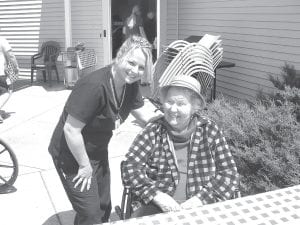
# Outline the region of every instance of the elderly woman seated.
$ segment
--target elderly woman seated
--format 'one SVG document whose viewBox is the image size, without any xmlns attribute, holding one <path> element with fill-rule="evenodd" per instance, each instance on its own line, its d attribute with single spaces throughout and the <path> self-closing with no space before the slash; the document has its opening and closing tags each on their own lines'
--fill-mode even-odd
<svg viewBox="0 0 300 225">
<path fill-rule="evenodd" d="M 222 132 L 216 124 L 208 118 L 201 116 L 201 110 L 205 104 L 205 102 L 201 94 L 201 87 L 199 82 L 195 78 L 181 75 L 175 77 L 171 83 L 161 89 L 161 100 L 163 107 L 164 117 L 148 124 L 136 137 L 126 156 L 122 170 L 122 178 L 125 185 L 130 187 L 134 196 L 136 196 L 140 203 L 140 207 L 133 213 L 133 217 L 148 215 L 161 212 L 174 211 L 184 208 L 194 207 L 225 200 L 232 198 L 238 182 L 238 175 L 236 165 L 224 136 Z"/>
</svg>

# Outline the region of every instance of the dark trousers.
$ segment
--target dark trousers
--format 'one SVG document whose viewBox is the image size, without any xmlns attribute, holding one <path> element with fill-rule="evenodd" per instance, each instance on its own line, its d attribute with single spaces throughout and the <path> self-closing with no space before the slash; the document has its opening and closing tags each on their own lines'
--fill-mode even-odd
<svg viewBox="0 0 300 225">
<path fill-rule="evenodd" d="M 83 192 L 80 192 L 80 185 L 75 189 L 72 180 L 77 174 L 78 169 L 78 165 L 71 165 L 73 160 L 67 162 L 60 159 L 54 159 L 53 160 L 57 171 L 69 199 L 76 213 L 74 225 L 89 225 L 103 223 L 108 221 L 110 215 L 111 209 L 110 184 L 110 170 L 109 166 L 108 159 L 103 160 L 90 160 L 93 170 L 93 172 L 90 189 L 87 192 L 86 188 Z"/>
<path fill-rule="evenodd" d="M 8 90 L 8 86 L 6 82 L 6 78 L 8 77 L 5 76 L 0 76 L 0 95 L 6 93 Z"/>
</svg>

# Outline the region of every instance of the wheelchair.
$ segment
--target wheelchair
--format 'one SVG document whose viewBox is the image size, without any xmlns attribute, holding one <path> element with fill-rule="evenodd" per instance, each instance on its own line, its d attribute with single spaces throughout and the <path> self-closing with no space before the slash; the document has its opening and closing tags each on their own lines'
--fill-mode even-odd
<svg viewBox="0 0 300 225">
<path fill-rule="evenodd" d="M 4 194 L 11 193 L 16 191 L 16 189 L 13 185 L 15 182 L 17 178 L 19 170 L 18 161 L 16 156 L 13 150 L 4 140 L 0 138 L 0 194 Z M 13 74 L 9 74 L 8 79 L 3 76 L 2 78 L 5 78 L 0 81 L 0 93 L 1 95 L 2 91 L 8 93 L 7 97 L 3 100 L 1 105 L 0 106 L 0 112 L 3 107 L 8 101 L 12 95 L 13 91 L 13 84 L 15 80 L 9 75 Z"/>
<path fill-rule="evenodd" d="M 121 206 L 117 205 L 116 207 L 115 205 L 115 211 L 119 218 L 122 220 L 130 219 L 132 214 L 134 210 L 134 208 L 132 205 L 134 198 L 134 197 L 131 191 L 131 188 L 125 186 L 124 182 L 123 184 L 124 188 L 123 189 L 122 199 L 121 202 Z M 234 192 L 234 193 L 231 199 L 239 198 L 242 197 L 241 194 L 240 190 L 238 187 Z M 123 164 L 124 162 L 122 160 L 121 165 L 121 174 L 122 172 Z M 218 200 L 215 201 L 218 202 Z"/>
<path fill-rule="evenodd" d="M 19 169 L 18 168 L 18 162 L 15 154 L 12 149 L 4 140 L 0 138 L 0 194 L 2 194 L 11 193 L 16 191 L 16 188 L 12 186 L 15 182 L 17 178 Z M 11 84 L 6 87 L 7 89 L 8 95 L 0 106 L 0 112 L 2 108 L 7 102 L 11 96 L 13 91 L 12 84 Z"/>
<path fill-rule="evenodd" d="M 121 205 L 122 206 L 117 205 L 116 207 L 115 205 L 115 211 L 119 218 L 122 220 L 130 219 L 133 212 L 132 201 L 133 197 L 131 191 L 131 189 L 127 187 L 124 187 L 122 196 Z M 233 197 L 232 198 L 232 199 L 241 197 L 241 194 L 239 190 L 235 190 Z"/>
<path fill-rule="evenodd" d="M 11 193 L 16 191 L 16 188 L 12 186 L 15 182 L 17 178 L 19 169 L 18 164 L 17 158 L 11 147 L 3 140 L 0 137 L 0 194 L 4 194 Z"/>
<path fill-rule="evenodd" d="M 132 201 L 133 197 L 131 191 L 131 189 L 127 187 L 124 187 L 122 197 L 121 206 L 115 206 L 115 211 L 119 218 L 122 220 L 130 219 L 133 212 Z M 239 190 L 235 190 L 233 197 L 232 198 L 232 199 L 241 197 L 241 194 Z"/>
</svg>

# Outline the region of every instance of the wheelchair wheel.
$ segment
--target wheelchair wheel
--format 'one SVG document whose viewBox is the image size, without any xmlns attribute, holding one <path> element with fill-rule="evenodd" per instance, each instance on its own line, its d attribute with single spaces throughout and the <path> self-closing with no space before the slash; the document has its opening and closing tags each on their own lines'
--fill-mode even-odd
<svg viewBox="0 0 300 225">
<path fill-rule="evenodd" d="M 5 187 L 12 186 L 16 180 L 18 175 L 18 162 L 16 156 L 10 146 L 0 139 L 0 189 L 2 189 Z"/>
</svg>

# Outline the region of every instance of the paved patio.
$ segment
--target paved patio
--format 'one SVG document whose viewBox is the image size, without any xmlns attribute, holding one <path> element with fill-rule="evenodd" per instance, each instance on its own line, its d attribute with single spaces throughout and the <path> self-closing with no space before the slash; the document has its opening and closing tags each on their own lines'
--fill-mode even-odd
<svg viewBox="0 0 300 225">
<path fill-rule="evenodd" d="M 9 113 L 9 117 L 5 119 L 3 124 L 0 124 L 0 137 L 6 141 L 13 149 L 17 156 L 19 163 L 19 175 L 15 184 L 17 191 L 14 193 L 0 195 L 0 224 L 7 225 L 18 225 L 22 224 L 39 225 L 69 225 L 73 224 L 74 213 L 62 187 L 47 150 L 48 144 L 53 130 L 57 122 L 65 102 L 71 91 L 66 89 L 62 83 L 58 84 L 54 82 L 51 88 L 46 83 L 35 83 L 33 86 L 29 85 L 29 81 L 23 81 L 21 88 L 13 93 L 12 97 L 4 108 L 5 111 Z M 109 148 L 109 153 L 110 165 L 112 172 L 112 201 L 113 207 L 121 202 L 122 186 L 120 178 L 119 165 L 129 145 L 140 128 L 134 121 L 132 116 L 128 119 L 113 136 Z M 112 220 L 116 218 L 113 213 Z M 149 110 L 154 109 L 149 105 Z"/>
</svg>

